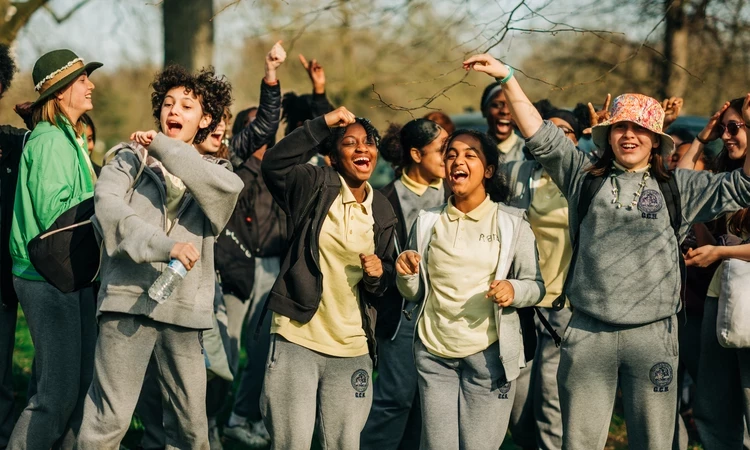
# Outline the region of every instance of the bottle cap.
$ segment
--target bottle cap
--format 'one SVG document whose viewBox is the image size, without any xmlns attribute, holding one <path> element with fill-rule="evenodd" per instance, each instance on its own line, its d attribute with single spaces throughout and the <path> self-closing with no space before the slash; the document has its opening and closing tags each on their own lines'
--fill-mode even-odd
<svg viewBox="0 0 750 450">
<path fill-rule="evenodd" d="M 181 262 L 177 259 L 172 259 L 169 264 L 169 267 L 173 269 L 176 272 L 183 278 L 187 275 L 187 270 Z"/>
</svg>

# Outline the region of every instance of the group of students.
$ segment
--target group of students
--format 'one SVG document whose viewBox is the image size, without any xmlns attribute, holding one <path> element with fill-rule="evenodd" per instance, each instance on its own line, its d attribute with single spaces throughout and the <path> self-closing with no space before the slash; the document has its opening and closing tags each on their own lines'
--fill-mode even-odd
<svg viewBox="0 0 750 450">
<path fill-rule="evenodd" d="M 30 106 L 33 131 L 2 127 L 2 264 L 0 449 L 117 449 L 137 412 L 145 425 L 143 448 L 221 448 L 218 420 L 237 374 L 242 376 L 224 436 L 250 446 L 308 450 L 316 433 L 324 449 L 499 449 L 508 430 L 522 448 L 603 449 L 617 392 L 621 390 L 630 449 L 678 448 L 678 379 L 681 345 L 681 257 L 694 269 L 727 258 L 750 259 L 748 245 L 719 246 L 699 224 L 717 220 L 741 240 L 750 234 L 750 163 L 745 159 L 750 96 L 726 103 L 668 171 L 676 141 L 664 131 L 665 107 L 642 94 L 622 94 L 601 117 L 593 111 L 590 135 L 598 150 L 589 154 L 575 147 L 585 125 L 569 111 L 538 108 L 527 99 L 511 68 L 488 55 L 471 56 L 462 65 L 495 78 L 482 94 L 481 106 L 489 131 L 453 130 L 444 116 L 415 119 L 381 137 L 370 121 L 327 102 L 323 69 L 317 62 L 299 57 L 313 84 L 313 95 L 282 95 L 276 71 L 287 57 L 279 42 L 267 54 L 259 106 L 239 113 L 228 140 L 232 86 L 208 68 L 195 74 L 171 65 L 155 76 L 151 101 L 157 130 L 134 132 L 97 171 L 89 156 L 84 114 L 93 108 L 91 73 L 102 64 L 85 62 L 68 49 L 43 54 L 31 73 L 39 98 Z M 741 448 L 750 411 L 746 350 L 722 350 L 715 338 L 717 274 L 705 299 L 695 413 L 704 448 Z M 64 294 L 42 278 L 29 259 L 27 244 L 68 209 L 93 197 L 93 224 L 102 249 L 98 283 Z M 36 349 L 28 403 L 14 426 L 10 370 L 18 297 Z M 149 299 L 149 287 L 172 260 L 179 260 L 188 273 L 166 302 Z M 223 315 L 229 378 L 211 369 L 204 339 Z M 713 172 L 694 170 L 706 142 L 722 139 L 721 168 Z M 397 179 L 378 191 L 368 183 L 381 155 L 396 169 Z M 249 361 L 240 375 L 239 358 L 242 333 Z M 13 69 L 0 78 L 0 93 L 9 87 Z M 1 65 L 13 65 L 6 47 L 0 47 Z M 280 121 L 286 120 L 285 138 L 275 142 Z M 727 395 L 732 407 L 717 406 L 716 395 Z M 694 247 L 679 247 L 690 234 Z"/>
</svg>

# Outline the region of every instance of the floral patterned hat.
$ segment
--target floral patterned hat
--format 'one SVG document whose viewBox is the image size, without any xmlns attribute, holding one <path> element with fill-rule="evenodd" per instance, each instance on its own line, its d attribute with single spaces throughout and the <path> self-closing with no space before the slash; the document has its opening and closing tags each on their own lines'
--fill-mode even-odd
<svg viewBox="0 0 750 450">
<path fill-rule="evenodd" d="M 626 121 L 632 122 L 657 134 L 661 137 L 660 153 L 665 159 L 674 151 L 675 145 L 671 137 L 663 132 L 663 124 L 665 116 L 665 112 L 660 103 L 655 99 L 646 95 L 629 93 L 618 96 L 614 101 L 610 109 L 610 119 L 592 127 L 592 140 L 599 149 L 605 149 L 607 144 L 610 126 L 616 123 Z"/>
</svg>

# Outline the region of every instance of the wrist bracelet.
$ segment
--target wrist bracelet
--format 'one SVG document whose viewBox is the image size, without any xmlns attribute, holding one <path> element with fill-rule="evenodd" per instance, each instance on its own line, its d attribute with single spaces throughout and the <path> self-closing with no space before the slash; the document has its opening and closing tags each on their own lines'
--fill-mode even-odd
<svg viewBox="0 0 750 450">
<path fill-rule="evenodd" d="M 698 140 L 701 144 L 706 145 L 710 144 L 709 143 L 709 141 L 703 139 L 699 136 L 696 135 L 696 140 Z"/>
<path fill-rule="evenodd" d="M 505 84 L 513 77 L 514 73 L 514 68 L 506 64 L 505 63 L 505 67 L 508 68 L 509 72 L 505 77 L 501 79 L 495 78 L 500 84 Z"/>
</svg>

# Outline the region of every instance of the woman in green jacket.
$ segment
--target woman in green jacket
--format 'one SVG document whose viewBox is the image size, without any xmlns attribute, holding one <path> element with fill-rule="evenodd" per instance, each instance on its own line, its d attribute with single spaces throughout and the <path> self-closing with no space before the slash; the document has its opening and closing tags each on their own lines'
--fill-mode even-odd
<svg viewBox="0 0 750 450">
<path fill-rule="evenodd" d="M 65 211 L 92 196 L 95 177 L 88 155 L 81 116 L 93 108 L 91 97 L 94 86 L 88 78 L 90 73 L 102 65 L 94 62 L 87 64 L 70 50 L 56 50 L 43 55 L 35 64 L 32 75 L 39 97 L 33 105 L 33 119 L 35 126 L 21 157 L 10 240 L 13 282 L 26 318 L 35 349 L 34 370 L 36 389 L 18 420 L 10 439 L 7 449 L 68 448 L 72 448 L 81 422 L 84 398 L 91 380 L 96 337 L 95 300 L 92 286 L 65 295 L 43 279 L 30 262 L 27 248 L 28 242 L 45 230 Z"/>
</svg>

